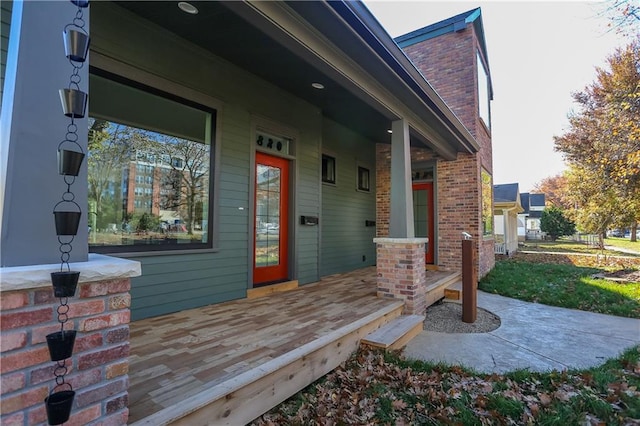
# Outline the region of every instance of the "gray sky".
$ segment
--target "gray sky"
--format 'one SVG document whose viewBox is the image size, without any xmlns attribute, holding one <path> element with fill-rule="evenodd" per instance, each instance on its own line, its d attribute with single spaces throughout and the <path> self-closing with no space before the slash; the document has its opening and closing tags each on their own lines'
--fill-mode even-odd
<svg viewBox="0 0 640 426">
<path fill-rule="evenodd" d="M 514 1 L 399 1 L 365 0 L 366 5 L 391 35 L 395 37 L 477 7 L 481 7 L 494 93 L 492 104 L 492 125 L 494 184 L 518 182 L 522 193 L 528 191 L 543 178 L 560 173 L 565 167 L 560 154 L 553 151 L 553 136 L 560 136 L 568 126 L 567 114 L 576 106 L 572 103 L 571 92 L 580 91 L 595 79 L 595 66 L 605 66 L 606 57 L 630 41 L 607 28 L 608 20 L 598 16 L 603 8 L 602 3 L 543 1 L 534 2 Z"/>
</svg>

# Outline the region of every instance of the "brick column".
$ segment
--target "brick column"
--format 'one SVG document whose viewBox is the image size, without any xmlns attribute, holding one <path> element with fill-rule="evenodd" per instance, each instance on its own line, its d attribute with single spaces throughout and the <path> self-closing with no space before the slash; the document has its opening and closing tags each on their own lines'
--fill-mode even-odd
<svg viewBox="0 0 640 426">
<path fill-rule="evenodd" d="M 86 424 L 96 422 L 104 426 L 126 424 L 128 416 L 128 372 L 130 304 L 130 277 L 140 275 L 140 263 L 90 254 L 90 261 L 71 265 L 72 270 L 81 270 L 80 280 L 75 296 L 69 298 L 69 320 L 65 325 L 65 330 L 74 329 L 78 331 L 72 357 L 66 362 L 70 367 L 66 378 L 76 393 L 69 424 Z M 25 267 L 2 268 L 3 285 L 0 294 L 0 309 L 1 348 L 0 359 L 1 385 L 0 424 L 47 424 L 44 399 L 55 386 L 53 370 L 55 365 L 50 359 L 45 335 L 60 330 L 56 310 L 60 302 L 53 295 L 48 273 L 56 270 L 60 265 L 41 265 Z"/>
<path fill-rule="evenodd" d="M 429 241 L 425 238 L 375 238 L 374 242 L 377 246 L 377 297 L 383 297 L 400 299 L 405 302 L 404 314 L 424 315 L 426 308 L 426 281 L 425 258 L 425 244 Z"/>
</svg>

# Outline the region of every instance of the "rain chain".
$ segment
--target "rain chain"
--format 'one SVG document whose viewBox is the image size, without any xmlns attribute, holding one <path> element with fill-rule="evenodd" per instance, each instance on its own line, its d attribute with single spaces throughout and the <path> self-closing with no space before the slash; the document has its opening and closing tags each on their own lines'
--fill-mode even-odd
<svg viewBox="0 0 640 426">
<path fill-rule="evenodd" d="M 55 385 L 45 401 L 48 422 L 51 426 L 65 423 L 69 418 L 75 394 L 71 385 L 64 379 L 68 372 L 66 360 L 72 356 L 77 330 L 65 330 L 65 325 L 69 319 L 69 311 L 68 298 L 75 295 L 80 272 L 71 271 L 69 263 L 74 238 L 77 234 L 82 211 L 75 199 L 72 187 L 79 173 L 85 154 L 78 140 L 78 126 L 73 120 L 84 117 L 87 103 L 87 94 L 80 90 L 81 77 L 80 72 L 86 60 L 89 44 L 89 35 L 85 29 L 84 8 L 88 7 L 88 0 L 70 0 L 78 8 L 73 22 L 65 26 L 63 34 L 65 53 L 73 69 L 69 81 L 68 88 L 59 90 L 64 115 L 70 119 L 65 138 L 58 146 L 58 171 L 63 178 L 67 188 L 53 210 L 61 260 L 60 271 L 50 273 L 55 297 L 59 298 L 59 305 L 57 311 L 60 330 L 46 336 L 51 360 L 57 363 L 54 369 Z M 55 392 L 59 388 L 64 389 Z"/>
</svg>

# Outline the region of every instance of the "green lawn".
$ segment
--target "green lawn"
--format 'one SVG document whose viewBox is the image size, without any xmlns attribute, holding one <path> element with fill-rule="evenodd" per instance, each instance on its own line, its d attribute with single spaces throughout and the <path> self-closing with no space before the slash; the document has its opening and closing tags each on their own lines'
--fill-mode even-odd
<svg viewBox="0 0 640 426">
<path fill-rule="evenodd" d="M 523 260 L 510 259 L 497 262 L 495 268 L 479 282 L 479 286 L 481 290 L 513 298 L 555 306 L 582 310 L 626 317 L 640 318 L 640 283 L 622 283 L 601 279 L 591 278 L 591 275 L 602 271 L 598 269 L 561 264 L 528 262 Z"/>
<path fill-rule="evenodd" d="M 605 245 L 608 245 L 622 248 L 632 250 L 640 254 L 640 241 L 632 242 L 627 238 L 617 238 L 611 237 L 605 239 Z"/>
</svg>

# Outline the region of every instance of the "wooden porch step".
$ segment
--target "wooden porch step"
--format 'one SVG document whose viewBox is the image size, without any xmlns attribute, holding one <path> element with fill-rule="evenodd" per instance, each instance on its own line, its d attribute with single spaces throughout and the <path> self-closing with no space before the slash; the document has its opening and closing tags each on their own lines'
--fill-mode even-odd
<svg viewBox="0 0 640 426">
<path fill-rule="evenodd" d="M 458 281 L 446 288 L 444 292 L 445 301 L 449 302 L 462 303 L 462 281 Z"/>
<path fill-rule="evenodd" d="M 393 350 L 402 348 L 414 337 L 423 330 L 423 323 L 426 317 L 418 315 L 403 315 L 391 321 L 361 340 L 361 344 Z"/>
<path fill-rule="evenodd" d="M 427 307 L 432 305 L 445 297 L 445 291 L 456 283 L 461 280 L 461 271 L 452 271 L 451 273 L 438 280 L 427 286 L 426 291 L 426 299 Z"/>
</svg>

